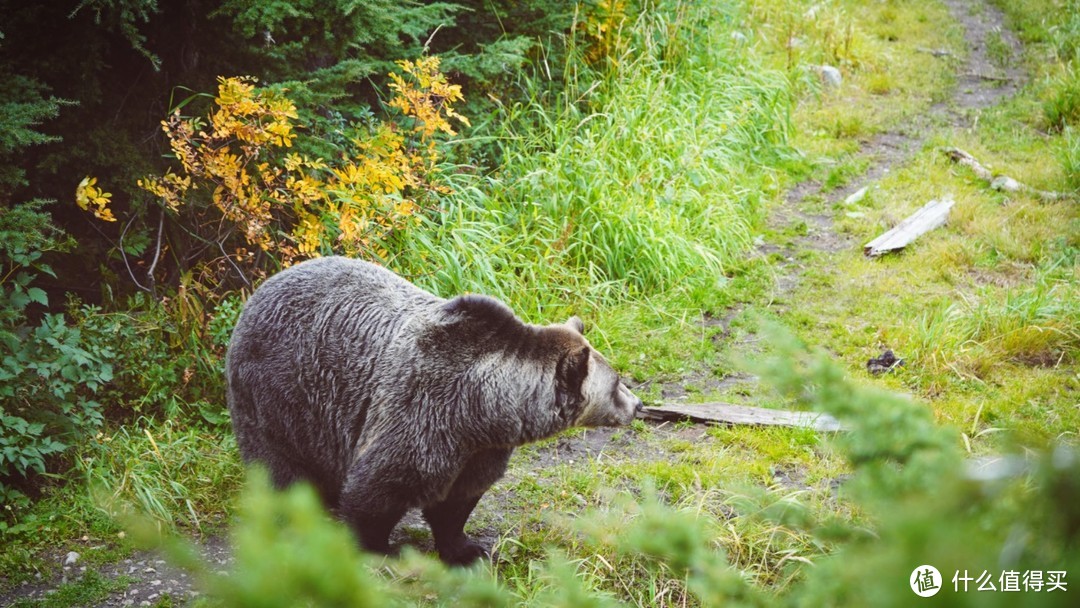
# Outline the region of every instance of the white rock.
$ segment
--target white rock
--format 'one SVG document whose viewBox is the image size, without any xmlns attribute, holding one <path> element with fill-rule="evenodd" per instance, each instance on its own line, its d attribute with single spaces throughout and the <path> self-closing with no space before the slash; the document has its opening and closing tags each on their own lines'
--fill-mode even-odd
<svg viewBox="0 0 1080 608">
<path fill-rule="evenodd" d="M 819 75 L 824 85 L 828 88 L 839 88 L 842 83 L 842 76 L 840 71 L 834 67 L 826 65 L 822 65 L 817 67 Z"/>
<path fill-rule="evenodd" d="M 734 31 L 731 33 L 731 37 L 737 44 L 745 44 L 748 40 L 746 35 L 738 31 Z"/>
<path fill-rule="evenodd" d="M 1020 190 L 1021 186 L 1018 182 L 1010 177 L 1002 175 L 995 178 L 991 183 L 992 188 L 999 191 L 1016 192 Z"/>
<path fill-rule="evenodd" d="M 74 551 L 70 551 L 66 556 L 63 563 L 64 566 L 70 566 L 76 564 L 80 557 L 79 553 Z"/>
<path fill-rule="evenodd" d="M 856 205 L 862 201 L 867 193 L 869 188 L 868 186 L 861 188 L 847 197 L 844 202 L 844 206 L 852 206 Z"/>
</svg>

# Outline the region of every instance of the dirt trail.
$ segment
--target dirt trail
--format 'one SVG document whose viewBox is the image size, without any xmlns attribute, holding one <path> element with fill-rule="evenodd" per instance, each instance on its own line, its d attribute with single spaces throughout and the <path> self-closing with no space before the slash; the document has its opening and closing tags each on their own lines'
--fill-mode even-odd
<svg viewBox="0 0 1080 608">
<path fill-rule="evenodd" d="M 963 26 L 968 55 L 956 69 L 957 83 L 950 102 L 932 105 L 928 115 L 862 142 L 858 154 L 872 160 L 868 169 L 845 185 L 827 193 L 825 200 L 829 206 L 878 181 L 893 169 L 911 160 L 920 149 L 934 126 L 944 124 L 946 129 L 961 129 L 974 125 L 980 111 L 1016 94 L 1026 81 L 1026 76 L 1019 66 L 1020 42 L 1004 25 L 1004 16 L 1000 10 L 985 0 L 945 0 L 944 3 L 957 23 Z M 802 270 L 795 261 L 799 250 L 836 252 L 860 245 L 833 231 L 833 215 L 809 212 L 804 208 L 803 201 L 821 194 L 823 186 L 819 181 L 810 180 L 798 184 L 788 192 L 784 203 L 771 214 L 768 226 L 774 230 L 786 228 L 802 220 L 808 228 L 807 234 L 796 239 L 793 248 L 784 249 L 767 243 L 758 247 L 765 254 L 781 251 L 785 258 L 773 293 L 780 300 L 798 286 Z M 997 67 L 991 56 L 991 36 L 999 36 L 1008 52 L 1004 69 Z"/>
<path fill-rule="evenodd" d="M 956 67 L 957 85 L 950 101 L 932 106 L 929 115 L 862 142 L 858 154 L 871 159 L 868 169 L 844 186 L 828 192 L 823 198 L 829 204 L 842 200 L 859 189 L 872 184 L 894 169 L 914 158 L 933 128 L 960 129 L 974 125 L 979 111 L 1017 93 L 1027 78 L 1019 68 L 1020 42 L 1005 28 L 1002 12 L 985 0 L 943 0 L 958 25 L 963 27 L 968 54 Z M 807 199 L 817 199 L 824 188 L 819 181 L 809 180 L 792 187 L 781 204 L 772 211 L 767 225 L 776 232 L 803 221 L 808 231 L 787 246 L 759 242 L 757 249 L 763 255 L 779 253 L 784 261 L 779 265 L 772 300 L 784 301 L 799 286 L 804 269 L 798 260 L 800 251 L 837 252 L 862 245 L 834 232 L 832 215 L 810 211 Z M 97 606 L 153 606 L 167 597 L 182 604 L 198 596 L 194 582 L 187 575 L 151 553 L 139 552 L 127 559 L 97 569 L 102 576 L 111 579 L 126 577 L 132 581 L 123 592 L 115 593 Z M 600 430 L 561 439 L 543 448 L 526 452 L 523 475 L 528 475 L 558 462 L 603 458 L 608 454 L 660 460 L 674 456 L 641 448 L 613 430 Z M 470 526 L 471 534 L 481 542 L 491 544 L 499 537 L 507 498 L 490 496 L 479 505 Z M 46 582 L 30 582 L 0 595 L 0 607 L 21 599 L 41 599 L 54 592 L 62 583 L 79 578 L 88 568 L 77 563 L 63 568 L 62 578 Z M 748 375 L 738 375 L 723 379 L 702 373 L 662 387 L 665 399 L 687 395 L 687 388 L 711 392 L 736 383 L 755 381 Z M 410 545 L 427 552 L 434 549 L 419 514 L 409 514 L 391 540 L 396 545 Z M 232 562 L 227 542 L 221 537 L 210 537 L 201 542 L 204 553 L 211 566 L 225 571 Z M 675 430 L 669 426 L 658 430 L 662 434 L 702 441 L 703 433 L 699 428 Z M 1002 40 L 1007 54 L 1004 70 L 992 61 L 991 37 Z M 704 324 L 728 326 L 735 312 L 722 319 L 704 319 Z M 56 557 L 60 564 L 75 547 L 57 548 Z M 752 337 L 737 347 L 747 350 L 754 349 Z M 943 54 L 941 60 L 957 60 Z"/>
</svg>

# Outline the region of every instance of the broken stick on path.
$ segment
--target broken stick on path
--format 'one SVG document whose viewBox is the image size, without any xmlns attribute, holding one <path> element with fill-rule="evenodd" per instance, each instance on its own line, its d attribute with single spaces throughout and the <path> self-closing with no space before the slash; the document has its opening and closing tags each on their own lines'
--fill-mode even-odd
<svg viewBox="0 0 1080 608">
<path fill-rule="evenodd" d="M 1065 194 L 1058 192 L 1040 190 L 1029 186 L 1018 181 L 1007 175 L 996 175 L 989 169 L 977 161 L 972 155 L 965 151 L 954 147 L 946 147 L 941 149 L 950 159 L 959 164 L 969 167 L 977 177 L 988 182 L 993 189 L 1001 191 L 1026 193 L 1037 197 L 1045 201 L 1053 202 L 1066 198 Z"/>
<path fill-rule="evenodd" d="M 645 407 L 643 413 L 643 417 L 656 420 L 688 420 L 701 423 L 715 423 L 727 425 L 777 426 L 805 428 L 828 432 L 847 430 L 840 422 L 830 415 L 816 412 L 803 412 L 771 409 L 714 402 L 695 404 L 666 404 L 662 407 Z"/>
</svg>

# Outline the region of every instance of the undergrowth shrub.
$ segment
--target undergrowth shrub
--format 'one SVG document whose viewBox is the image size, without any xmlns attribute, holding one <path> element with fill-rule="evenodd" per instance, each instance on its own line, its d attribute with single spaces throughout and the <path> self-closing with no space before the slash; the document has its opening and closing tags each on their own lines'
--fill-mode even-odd
<svg viewBox="0 0 1080 608">
<path fill-rule="evenodd" d="M 377 259 L 389 258 L 399 234 L 415 224 L 421 211 L 431 208 L 447 190 L 440 176 L 439 136 L 455 135 L 450 119 L 469 124 L 453 107 L 463 98 L 459 85 L 451 85 L 439 69 L 439 57 L 422 57 L 416 61 L 398 61 L 400 73 L 390 73 L 392 95 L 386 106 L 399 112 L 397 119 L 369 119 L 347 126 L 344 144 L 328 159 L 290 151 L 298 137 L 298 109 L 281 88 L 257 87 L 253 77 L 221 77 L 213 105 L 205 117 L 184 117 L 179 106 L 162 124 L 179 168 L 139 180 L 139 186 L 156 198 L 159 223 L 155 245 L 147 239 L 132 245 L 131 255 L 150 257 L 144 285 L 129 271 L 138 286 L 153 293 L 160 274 L 171 273 L 174 286 L 186 279 L 222 293 L 303 259 L 334 253 Z M 89 177 L 75 191 L 78 204 L 102 220 L 113 221 L 107 194 Z"/>
<path fill-rule="evenodd" d="M 231 294 L 223 297 L 212 310 L 206 309 L 214 299 L 213 294 L 192 294 L 185 280 L 176 295 L 156 301 L 143 294 L 134 294 L 113 312 L 92 305 L 72 306 L 71 316 L 81 329 L 90 349 L 110 353 L 115 373 L 102 398 L 110 404 L 111 419 L 122 424 L 140 415 L 168 418 L 182 418 L 215 426 L 228 426 L 229 420 L 224 399 L 224 358 L 231 332 L 242 306 L 240 294 Z"/>
<path fill-rule="evenodd" d="M 62 233 L 51 224 L 40 201 L 9 208 L 0 208 L 0 499 L 8 509 L 0 518 L 0 525 L 18 509 L 29 503 L 21 489 L 26 489 L 30 478 L 46 473 L 47 461 L 65 451 L 72 442 L 93 432 L 103 422 L 102 406 L 97 397 L 103 386 L 113 379 L 111 351 L 94 349 L 87 344 L 80 329 L 68 323 L 62 314 L 43 312 L 48 303 L 48 293 L 33 284 L 39 274 L 53 275 L 52 270 L 41 258 L 47 251 L 64 249 L 68 246 Z"/>
</svg>

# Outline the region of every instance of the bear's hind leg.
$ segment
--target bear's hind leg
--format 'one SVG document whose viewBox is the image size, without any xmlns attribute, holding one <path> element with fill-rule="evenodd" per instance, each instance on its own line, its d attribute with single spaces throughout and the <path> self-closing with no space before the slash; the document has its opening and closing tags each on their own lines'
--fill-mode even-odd
<svg viewBox="0 0 1080 608">
<path fill-rule="evenodd" d="M 386 554 L 390 553 L 389 537 L 394 528 L 408 510 L 408 502 L 400 497 L 401 491 L 394 483 L 379 475 L 373 475 L 368 467 L 358 466 L 349 477 L 341 494 L 338 510 L 338 515 L 354 530 L 363 548 L 368 551 Z"/>
<path fill-rule="evenodd" d="M 339 487 L 311 467 L 307 467 L 283 451 L 275 452 L 266 451 L 253 459 L 265 466 L 270 475 L 270 481 L 275 489 L 281 491 L 285 490 L 296 483 L 308 483 L 314 487 L 327 509 L 332 511 L 337 507 L 339 496 Z"/>
<path fill-rule="evenodd" d="M 487 551 L 481 546 L 468 538 L 463 529 L 466 522 L 479 500 L 480 496 L 468 498 L 451 498 L 423 509 L 423 514 L 431 529 L 440 559 L 445 563 L 452 565 L 466 565 L 488 555 Z"/>
<path fill-rule="evenodd" d="M 504 473 L 512 451 L 506 448 L 490 448 L 473 455 L 459 473 L 445 500 L 424 508 L 423 513 L 431 528 L 440 558 L 447 564 L 465 565 L 488 555 L 487 551 L 465 535 L 463 528 L 480 498 Z"/>
</svg>

